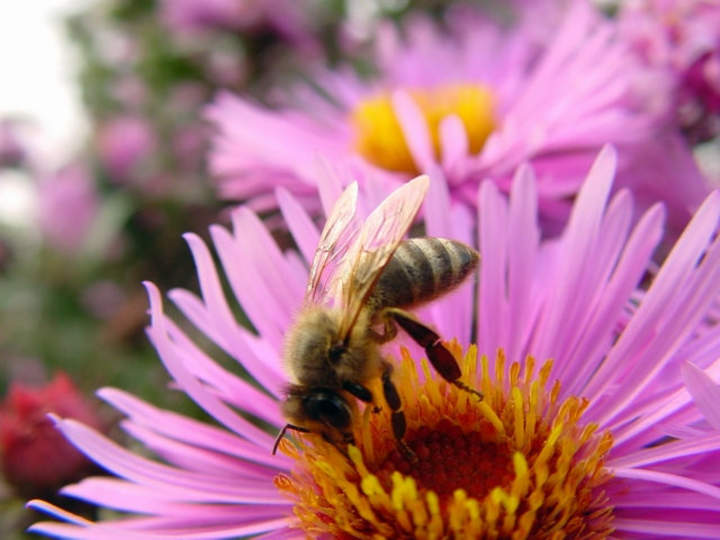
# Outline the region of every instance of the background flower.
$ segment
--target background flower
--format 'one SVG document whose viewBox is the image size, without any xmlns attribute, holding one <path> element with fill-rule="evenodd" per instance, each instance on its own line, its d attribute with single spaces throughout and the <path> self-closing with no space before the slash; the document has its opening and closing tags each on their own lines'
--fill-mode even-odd
<svg viewBox="0 0 720 540">
<path fill-rule="evenodd" d="M 68 166 L 54 174 L 48 176 L 40 181 L 38 187 L 38 218 L 40 227 L 48 241 L 59 250 L 78 251 L 89 235 L 92 223 L 98 213 L 99 198 L 94 186 L 92 178 L 81 163 Z"/>
<path fill-rule="evenodd" d="M 521 162 L 532 161 L 538 176 L 541 214 L 556 228 L 563 223 L 589 165 L 603 144 L 612 143 L 622 150 L 617 184 L 631 186 L 642 202 L 665 200 L 673 225 L 681 227 L 708 191 L 685 142 L 666 123 L 669 89 L 629 53 L 614 24 L 583 2 L 575 2 L 556 20 L 557 31 L 540 43 L 535 20 L 522 18 L 508 30 L 479 13 L 466 10 L 448 14 L 445 33 L 424 17 L 406 20 L 403 33 L 389 26 L 381 27 L 376 46 L 377 77 L 361 78 L 346 70 L 316 72 L 312 82 L 323 92 L 297 86 L 286 96 L 269 96 L 270 108 L 252 99 L 221 92 L 206 113 L 219 129 L 210 158 L 211 169 L 219 178 L 219 190 L 222 197 L 245 201 L 262 211 L 277 206 L 271 188 L 279 185 L 308 200 L 308 208 L 313 211 L 313 161 L 318 154 L 345 161 L 358 171 L 371 171 L 395 185 L 421 172 L 445 177 L 453 198 L 474 207 L 477 187 L 484 179 L 493 179 L 504 192 L 509 191 L 513 171 Z M 654 167 L 655 158 L 672 155 L 661 167 Z"/>
<path fill-rule="evenodd" d="M 55 429 L 47 414 L 53 412 L 66 418 L 72 418 L 100 431 L 104 431 L 104 426 L 93 404 L 80 394 L 66 374 L 60 373 L 44 386 L 35 387 L 14 383 L 0 406 L 0 454 L 4 479 L 25 497 L 53 497 L 56 491 L 66 483 L 76 481 L 96 471 L 95 467 Z"/>
<path fill-rule="evenodd" d="M 694 144 L 712 139 L 720 134 L 720 7 L 717 3 L 703 0 L 680 1 L 674 0 L 635 0 L 621 3 L 619 22 L 624 37 L 632 46 L 634 51 L 645 64 L 655 69 L 667 80 L 673 91 L 667 98 L 672 101 L 669 113 L 677 123 L 687 139 Z"/>
</svg>

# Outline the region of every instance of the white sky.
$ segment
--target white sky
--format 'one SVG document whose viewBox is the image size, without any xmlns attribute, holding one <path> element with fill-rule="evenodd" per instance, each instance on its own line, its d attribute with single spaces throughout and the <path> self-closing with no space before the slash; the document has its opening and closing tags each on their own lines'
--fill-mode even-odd
<svg viewBox="0 0 720 540">
<path fill-rule="evenodd" d="M 82 143 L 82 139 L 87 132 L 87 124 L 82 111 L 79 92 L 73 82 L 77 64 L 77 58 L 65 35 L 62 23 L 63 15 L 88 5 L 89 0 L 0 0 L 0 116 L 17 115 L 30 119 L 38 128 L 32 130 L 43 158 L 55 166 L 63 163 Z"/>
<path fill-rule="evenodd" d="M 78 60 L 64 30 L 62 19 L 67 14 L 87 6 L 92 0 L 0 0 L 0 117 L 16 116 L 30 121 L 31 129 L 23 130 L 38 160 L 49 170 L 67 163 L 82 145 L 87 134 L 88 124 L 83 111 L 79 91 L 74 81 Z M 6 170 L 0 180 L 0 223 L 17 226 L 30 226 L 34 212 L 35 196 L 32 181 L 21 173 Z"/>
</svg>

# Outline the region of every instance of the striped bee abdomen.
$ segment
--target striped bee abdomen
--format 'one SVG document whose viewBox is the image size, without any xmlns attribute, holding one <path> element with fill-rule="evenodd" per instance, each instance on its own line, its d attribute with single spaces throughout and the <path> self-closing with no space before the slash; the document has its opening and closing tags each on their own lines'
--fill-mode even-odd
<svg viewBox="0 0 720 540">
<path fill-rule="evenodd" d="M 462 283 L 478 264 L 479 256 L 475 250 L 463 243 L 452 240 L 431 237 L 429 238 L 416 238 L 404 241 L 400 244 L 381 274 L 368 302 L 376 310 L 388 307 L 412 307 L 429 301 L 450 291 Z"/>
</svg>

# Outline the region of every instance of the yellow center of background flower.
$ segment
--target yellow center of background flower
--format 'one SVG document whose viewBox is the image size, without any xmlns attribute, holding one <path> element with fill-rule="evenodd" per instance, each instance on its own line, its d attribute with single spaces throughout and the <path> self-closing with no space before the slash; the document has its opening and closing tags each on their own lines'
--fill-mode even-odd
<svg viewBox="0 0 720 540">
<path fill-rule="evenodd" d="M 436 158 L 440 155 L 439 125 L 446 116 L 453 114 L 459 117 L 465 128 L 471 153 L 478 153 L 495 127 L 492 95 L 488 88 L 478 85 L 450 85 L 430 90 L 414 90 L 409 92 L 425 118 L 431 137 Z M 352 120 L 355 136 L 354 144 L 357 151 L 370 162 L 384 169 L 415 174 L 419 172 L 406 143 L 400 124 L 394 112 L 389 93 L 363 101 L 352 111 Z"/>
<path fill-rule="evenodd" d="M 297 461 L 292 475 L 279 475 L 275 481 L 278 488 L 293 498 L 299 526 L 311 537 L 327 535 L 337 538 L 502 538 L 515 539 L 606 538 L 612 531 L 612 510 L 601 486 L 610 478 L 602 463 L 613 442 L 609 433 L 597 434 L 595 424 L 580 425 L 579 420 L 588 402 L 573 396 L 558 404 L 559 384 L 547 385 L 552 362 L 545 363 L 536 375 L 531 357 L 523 368 L 513 363 L 506 378 L 502 352 L 498 355 L 492 377 L 487 359 L 482 356 L 480 377 L 475 373 L 478 365 L 474 346 L 463 356 L 459 345 L 452 344 L 453 353 L 464 368 L 463 381 L 478 381 L 486 399 L 482 400 L 437 378 L 424 361 L 422 365 L 426 380 L 420 383 L 414 362 L 406 352 L 394 378 L 401 395 L 408 426 L 405 440 L 416 456 L 413 461 L 397 450 L 387 411 L 375 412 L 367 406 L 354 431 L 356 446 L 348 446 L 347 455 L 315 435 L 301 437 L 297 448 L 284 440 L 280 448 Z"/>
</svg>

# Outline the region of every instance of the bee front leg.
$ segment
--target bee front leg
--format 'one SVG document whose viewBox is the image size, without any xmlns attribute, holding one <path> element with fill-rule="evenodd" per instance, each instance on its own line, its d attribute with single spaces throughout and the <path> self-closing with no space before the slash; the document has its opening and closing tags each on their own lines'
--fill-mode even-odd
<svg viewBox="0 0 720 540">
<path fill-rule="evenodd" d="M 345 381 L 342 385 L 343 389 L 351 394 L 355 397 L 366 403 L 372 403 L 374 400 L 372 393 L 369 389 L 362 385 L 358 383 L 351 381 Z M 374 413 L 378 413 L 381 409 L 375 404 L 372 409 Z"/>
<path fill-rule="evenodd" d="M 287 431 L 287 430 L 291 430 L 302 433 L 310 433 L 310 430 L 306 428 L 288 423 L 279 431 L 274 442 L 272 450 L 272 455 L 275 455 L 281 440 L 283 439 Z"/>
<path fill-rule="evenodd" d="M 406 419 L 402 407 L 402 403 L 396 388 L 391 378 L 393 368 L 391 364 L 387 362 L 383 362 L 382 385 L 385 399 L 391 411 L 391 424 L 396 441 L 400 450 L 406 458 L 413 463 L 417 462 L 417 457 L 413 451 L 404 441 L 404 436 L 407 428 Z"/>
<path fill-rule="evenodd" d="M 483 394 L 460 381 L 461 371 L 459 366 L 452 354 L 442 343 L 439 335 L 430 328 L 420 322 L 407 312 L 396 308 L 388 308 L 385 312 L 388 317 L 392 317 L 397 324 L 417 343 L 424 348 L 429 360 L 437 372 L 448 382 L 483 399 Z"/>
<path fill-rule="evenodd" d="M 373 396 L 370 390 L 364 386 L 358 383 L 351 381 L 345 381 L 341 384 L 343 389 L 362 401 L 370 404 L 373 400 Z"/>
</svg>

